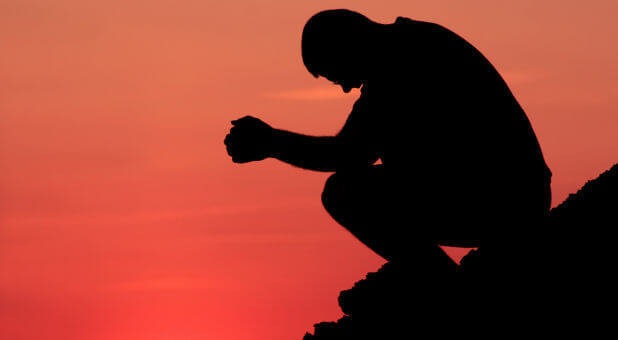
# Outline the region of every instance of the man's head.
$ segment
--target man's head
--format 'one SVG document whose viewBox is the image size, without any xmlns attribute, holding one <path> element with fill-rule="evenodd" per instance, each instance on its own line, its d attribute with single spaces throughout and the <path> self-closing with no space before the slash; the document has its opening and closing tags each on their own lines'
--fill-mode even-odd
<svg viewBox="0 0 618 340">
<path fill-rule="evenodd" d="M 316 77 L 322 76 L 341 86 L 346 94 L 353 88 L 358 88 L 366 81 L 371 66 L 367 63 L 372 59 L 370 55 L 373 50 L 371 45 L 374 41 L 381 25 L 371 20 L 359 13 L 343 9 L 321 11 L 309 19 L 304 28 L 302 38 L 302 53 L 303 61 L 310 73 Z"/>
</svg>

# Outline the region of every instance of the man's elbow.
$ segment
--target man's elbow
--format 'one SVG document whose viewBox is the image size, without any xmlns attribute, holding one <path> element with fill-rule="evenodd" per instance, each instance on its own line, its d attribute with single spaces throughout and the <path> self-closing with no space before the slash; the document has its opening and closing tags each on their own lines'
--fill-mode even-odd
<svg viewBox="0 0 618 340">
<path fill-rule="evenodd" d="M 336 167 L 335 171 L 337 172 L 342 171 L 348 169 L 359 169 L 369 167 L 375 164 L 379 160 L 379 156 L 359 156 L 351 157 L 348 155 L 340 158 L 338 162 L 336 162 Z"/>
</svg>

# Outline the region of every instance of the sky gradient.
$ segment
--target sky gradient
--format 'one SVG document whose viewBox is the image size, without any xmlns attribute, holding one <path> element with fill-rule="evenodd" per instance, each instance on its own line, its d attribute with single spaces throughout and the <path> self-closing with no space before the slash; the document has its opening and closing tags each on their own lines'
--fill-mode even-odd
<svg viewBox="0 0 618 340">
<path fill-rule="evenodd" d="M 618 20 L 617 1 L 365 1 L 253 1 L 22 0 L 0 2 L 0 264 L 0 339 L 118 339 L 201 339 L 234 340 L 299 339 L 315 322 L 340 318 L 337 294 L 384 262 L 328 217 L 319 200 L 327 174 L 300 170 L 274 160 L 240 165 L 231 162 L 222 143 L 232 120 L 250 113 L 277 127 L 314 135 L 332 135 L 340 129 L 359 93 L 346 94 L 323 79 L 314 79 L 303 67 L 300 55 L 300 34 L 305 21 L 317 11 L 330 8 L 352 8 L 381 23 L 391 23 L 399 16 L 440 23 L 460 34 L 485 54 L 505 79 L 532 122 L 553 175 L 553 205 L 618 161 Z"/>
</svg>

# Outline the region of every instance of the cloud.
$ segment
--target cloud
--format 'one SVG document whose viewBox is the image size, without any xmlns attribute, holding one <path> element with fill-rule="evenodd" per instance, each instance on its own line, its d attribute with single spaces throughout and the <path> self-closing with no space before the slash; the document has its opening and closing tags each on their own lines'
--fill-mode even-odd
<svg viewBox="0 0 618 340">
<path fill-rule="evenodd" d="M 202 207 L 158 209 L 146 209 L 121 212 L 117 211 L 88 211 L 77 213 L 34 216 L 0 216 L 0 223 L 13 226 L 34 225 L 58 225 L 99 224 L 122 225 L 129 223 L 149 223 L 165 221 L 175 221 L 183 219 L 200 218 L 218 216 L 252 214 L 271 211 L 285 211 L 314 205 L 314 199 L 310 197 L 287 197 L 282 199 L 264 200 L 257 202 L 229 202 L 206 205 Z"/>
<path fill-rule="evenodd" d="M 324 86 L 308 88 L 283 90 L 266 92 L 262 93 L 262 96 L 271 99 L 283 100 L 302 101 L 336 100 L 337 99 L 348 98 L 339 86 L 330 85 Z M 524 70 L 512 69 L 500 72 L 507 83 L 511 85 L 517 85 L 531 83 L 543 78 L 543 72 L 532 70 Z M 355 89 L 350 93 L 358 95 L 358 89 Z"/>
<path fill-rule="evenodd" d="M 268 92 L 263 93 L 263 96 L 269 98 L 273 99 L 296 100 L 304 101 L 309 100 L 329 100 L 346 98 L 346 94 L 337 86 L 324 86 L 320 87 L 316 87 L 303 89 L 297 89 Z"/>
</svg>

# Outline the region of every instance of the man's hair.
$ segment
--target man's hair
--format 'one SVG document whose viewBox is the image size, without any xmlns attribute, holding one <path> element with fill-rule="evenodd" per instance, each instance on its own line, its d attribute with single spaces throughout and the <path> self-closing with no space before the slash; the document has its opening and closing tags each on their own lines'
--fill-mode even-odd
<svg viewBox="0 0 618 340">
<path fill-rule="evenodd" d="M 343 57 L 350 56 L 350 53 L 354 53 L 358 52 L 358 48 L 371 31 L 372 27 L 377 24 L 361 14 L 356 12 L 344 9 L 335 9 L 322 11 L 311 17 L 305 25 L 302 34 L 302 56 L 304 64 L 311 74 L 317 78 L 327 65 L 338 62 L 337 57 Z"/>
</svg>

